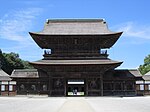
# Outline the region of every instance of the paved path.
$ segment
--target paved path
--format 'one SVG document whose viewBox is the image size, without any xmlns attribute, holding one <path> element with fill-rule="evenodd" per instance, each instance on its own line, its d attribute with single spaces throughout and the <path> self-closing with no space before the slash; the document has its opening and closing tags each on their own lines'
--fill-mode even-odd
<svg viewBox="0 0 150 112">
<path fill-rule="evenodd" d="M 150 112 L 150 96 L 146 97 L 122 97 L 124 98 L 118 97 L 43 97 L 45 98 L 41 97 L 0 97 L 0 112 Z"/>
<path fill-rule="evenodd" d="M 84 99 L 79 98 L 81 99 L 77 98 L 75 101 L 75 98 L 71 99 L 70 97 L 62 106 L 58 111 L 59 112 L 94 112 L 94 110 L 93 109 L 85 99 Z"/>
</svg>

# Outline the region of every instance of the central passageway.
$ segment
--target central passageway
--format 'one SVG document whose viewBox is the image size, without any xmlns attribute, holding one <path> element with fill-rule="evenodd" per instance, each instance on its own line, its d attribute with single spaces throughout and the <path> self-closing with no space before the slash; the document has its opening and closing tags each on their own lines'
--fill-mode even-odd
<svg viewBox="0 0 150 112">
<path fill-rule="evenodd" d="M 76 98 L 78 99 L 73 98 L 69 98 L 61 107 L 58 111 L 59 112 L 96 112 L 94 110 L 84 98 Z"/>
</svg>

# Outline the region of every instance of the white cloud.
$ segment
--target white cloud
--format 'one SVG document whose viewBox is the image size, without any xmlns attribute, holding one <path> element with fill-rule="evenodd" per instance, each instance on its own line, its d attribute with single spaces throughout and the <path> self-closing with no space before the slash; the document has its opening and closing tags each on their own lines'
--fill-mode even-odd
<svg viewBox="0 0 150 112">
<path fill-rule="evenodd" d="M 33 28 L 36 23 L 35 21 L 37 20 L 36 18 L 41 14 L 43 10 L 40 8 L 26 8 L 28 9 L 16 10 L 12 10 L 8 13 L 4 15 L 0 19 L 0 39 L 4 40 L 8 43 L 6 44 L 1 43 L 4 41 L 0 41 L 0 42 L 0 46 L 3 52 L 14 52 L 19 53 L 20 57 L 25 60 L 33 60 L 37 58 L 32 57 L 34 58 L 30 59 L 32 56 L 38 53 L 41 53 L 40 48 L 39 49 L 33 41 L 31 37 L 29 36 L 28 31 L 32 31 Z M 30 56 L 31 56 L 31 57 L 27 57 Z"/>
<path fill-rule="evenodd" d="M 1 18 L 0 19 L 0 38 L 1 38 L 14 41 L 21 43 L 25 43 L 26 42 L 30 43 L 31 39 L 29 37 L 27 32 L 32 28 L 33 22 L 36 17 L 37 16 L 39 15 L 42 10 L 43 9 L 37 8 L 27 8 L 29 9 L 25 9 L 12 11 L 7 14 L 6 14 Z"/>
<path fill-rule="evenodd" d="M 150 26 L 145 25 L 141 25 L 133 22 L 128 22 L 121 24 L 114 27 L 114 29 L 116 29 L 118 31 L 123 31 L 123 36 L 130 37 L 138 38 L 145 39 L 150 39 Z"/>
</svg>

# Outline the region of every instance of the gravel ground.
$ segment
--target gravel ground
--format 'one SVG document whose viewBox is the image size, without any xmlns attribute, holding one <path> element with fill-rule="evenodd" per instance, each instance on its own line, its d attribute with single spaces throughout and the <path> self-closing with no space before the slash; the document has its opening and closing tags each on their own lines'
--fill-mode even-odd
<svg viewBox="0 0 150 112">
<path fill-rule="evenodd" d="M 0 97 L 0 112 L 150 112 L 150 96 L 146 97 L 43 97 L 35 96 L 32 96 L 28 97 Z"/>
</svg>

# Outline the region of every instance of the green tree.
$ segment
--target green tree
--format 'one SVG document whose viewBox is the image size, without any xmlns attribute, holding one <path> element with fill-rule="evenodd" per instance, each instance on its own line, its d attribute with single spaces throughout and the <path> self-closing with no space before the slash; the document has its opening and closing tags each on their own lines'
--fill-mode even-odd
<svg viewBox="0 0 150 112">
<path fill-rule="evenodd" d="M 19 54 L 13 52 L 9 53 L 2 53 L 1 49 L 0 51 L 0 60 L 2 67 L 3 70 L 9 74 L 11 74 L 14 69 L 28 69 L 33 68 L 29 63 L 28 61 L 25 61 L 19 58 Z"/>
<path fill-rule="evenodd" d="M 141 73 L 143 75 L 150 71 L 150 55 L 146 56 L 144 60 L 144 64 L 139 66 L 139 70 Z"/>
<path fill-rule="evenodd" d="M 34 68 L 30 63 L 29 65 L 29 61 L 26 61 L 22 60 L 23 66 L 24 64 L 24 69 L 33 69 Z"/>
<path fill-rule="evenodd" d="M 1 49 L 0 50 L 0 70 L 2 66 L 2 57 L 3 57 Z"/>
</svg>

